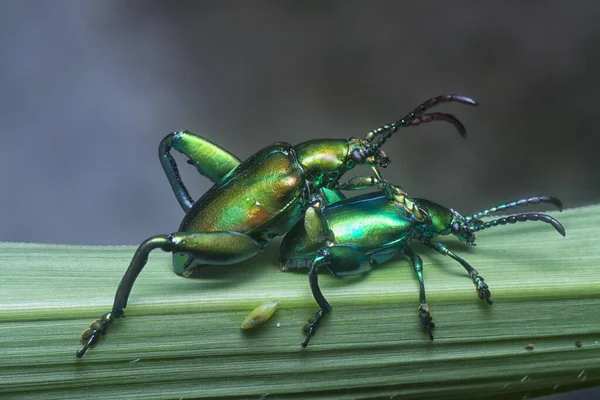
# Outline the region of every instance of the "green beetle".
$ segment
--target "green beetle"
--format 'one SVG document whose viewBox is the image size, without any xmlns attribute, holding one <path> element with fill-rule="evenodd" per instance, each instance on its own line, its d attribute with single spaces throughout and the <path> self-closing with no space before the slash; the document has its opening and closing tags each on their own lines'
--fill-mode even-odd
<svg viewBox="0 0 600 400">
<path fill-rule="evenodd" d="M 535 213 L 516 214 L 485 222 L 480 219 L 496 212 L 515 207 L 548 202 L 562 211 L 562 203 L 558 199 L 548 196 L 533 197 L 510 202 L 464 217 L 455 211 L 425 199 L 405 199 L 405 203 L 413 203 L 425 217 L 423 221 L 419 221 L 389 194 L 399 190 L 389 183 L 375 181 L 370 177 L 355 177 L 353 187 L 373 185 L 382 188 L 386 193 L 369 193 L 361 196 L 345 199 L 342 193 L 335 190 L 329 198 L 335 202 L 320 209 L 306 211 L 305 221 L 296 224 L 283 239 L 280 249 L 280 263 L 283 271 L 303 268 L 308 270 L 309 284 L 314 297 L 320 308 L 308 321 L 302 331 L 307 335 L 301 346 L 306 347 L 322 319 L 332 308 L 323 295 L 318 284 L 317 272 L 323 267 L 335 276 L 355 275 L 370 270 L 372 266 L 386 262 L 397 254 L 404 254 L 409 257 L 418 280 L 420 288 L 419 318 L 422 330 L 433 340 L 432 332 L 434 325 L 426 300 L 423 276 L 423 261 L 410 247 L 411 241 L 416 240 L 438 252 L 455 260 L 465 268 L 475 285 L 479 298 L 492 304 L 489 288 L 477 271 L 464 260 L 451 251 L 444 243 L 433 241 L 437 236 L 453 234 L 468 245 L 475 246 L 475 232 L 494 226 L 527 221 L 541 221 L 551 224 L 561 235 L 565 236 L 565 229 L 557 220 L 545 214 Z"/>
<path fill-rule="evenodd" d="M 449 94 L 430 99 L 400 120 L 383 126 L 367 133 L 364 139 L 315 139 L 293 146 L 287 143 L 276 143 L 261 150 L 246 160 L 241 161 L 229 152 L 206 139 L 187 131 L 174 132 L 164 138 L 159 147 L 159 157 L 175 195 L 186 214 L 176 233 L 150 237 L 139 246 L 117 289 L 112 310 L 93 322 L 81 335 L 85 345 L 77 354 L 78 358 L 105 333 L 112 322 L 121 317 L 135 280 L 143 268 L 151 251 L 157 249 L 173 253 L 175 273 L 186 276 L 192 269 L 204 265 L 228 265 L 243 261 L 264 250 L 272 238 L 285 234 L 302 216 L 309 203 L 317 203 L 323 189 L 336 187 L 341 176 L 356 165 L 365 165 L 371 167 L 376 178 L 382 180 L 378 167 L 387 165 L 390 161 L 381 148 L 388 138 L 400 128 L 413 126 L 437 120 L 452 123 L 464 138 L 466 129 L 454 116 L 442 113 L 424 113 L 428 109 L 442 102 L 457 102 L 469 105 L 477 105 L 476 101 L 464 96 Z M 194 202 L 182 181 L 175 161 L 170 152 L 171 148 L 181 152 L 200 173 L 215 183 L 198 201 Z M 419 211 L 404 205 L 408 213 L 415 212 L 415 218 L 422 218 Z M 397 197 L 402 202 L 403 193 Z"/>
</svg>

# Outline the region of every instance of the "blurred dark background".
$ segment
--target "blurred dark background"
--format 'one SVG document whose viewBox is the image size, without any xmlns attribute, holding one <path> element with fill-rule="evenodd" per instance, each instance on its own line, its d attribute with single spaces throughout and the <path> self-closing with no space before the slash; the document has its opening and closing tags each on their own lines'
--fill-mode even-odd
<svg viewBox="0 0 600 400">
<path fill-rule="evenodd" d="M 482 104 L 477 108 L 444 104 L 435 111 L 454 113 L 466 126 L 470 135 L 465 142 L 448 123 L 435 123 L 408 129 L 389 140 L 385 149 L 393 160 L 384 175 L 414 196 L 425 197 L 467 213 L 504 201 L 536 194 L 551 194 L 561 198 L 569 208 L 600 202 L 598 112 L 600 93 L 600 1 L 413 2 L 311 1 L 205 1 L 201 2 L 141 1 L 6 1 L 0 1 L 0 172 L 0 240 L 76 244 L 137 244 L 150 235 L 175 231 L 183 215 L 158 162 L 157 145 L 168 132 L 181 129 L 193 130 L 244 158 L 276 140 L 297 143 L 314 138 L 359 136 L 380 125 L 397 119 L 429 97 L 450 92 L 472 96 Z M 209 187 L 209 182 L 179 160 L 185 179 L 196 198 Z M 352 173 L 369 173 L 365 168 Z"/>
</svg>

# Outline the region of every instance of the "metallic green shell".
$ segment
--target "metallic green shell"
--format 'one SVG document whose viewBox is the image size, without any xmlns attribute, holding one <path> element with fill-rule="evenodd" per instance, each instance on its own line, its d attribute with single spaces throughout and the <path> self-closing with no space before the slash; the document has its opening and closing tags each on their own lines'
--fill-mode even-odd
<svg viewBox="0 0 600 400">
<path fill-rule="evenodd" d="M 240 164 L 219 183 L 215 185 L 198 200 L 184 218 L 179 228 L 181 232 L 232 231 L 248 234 L 258 240 L 268 240 L 276 236 L 284 234 L 301 216 L 301 210 L 304 204 L 305 181 L 302 170 L 295 157 L 291 145 L 284 143 L 277 143 L 264 149 Z"/>
<path fill-rule="evenodd" d="M 320 187 L 327 187 L 331 184 L 337 183 L 339 179 L 345 172 L 353 167 L 354 163 L 348 161 L 348 156 L 349 148 L 348 141 L 344 139 L 318 139 L 305 142 L 295 146 L 295 151 L 297 155 L 298 161 L 302 166 L 307 179 Z"/>
<path fill-rule="evenodd" d="M 405 209 L 379 193 L 370 193 L 341 201 L 327 207 L 323 210 L 329 229 L 333 232 L 335 243 L 356 246 L 367 254 L 382 252 L 386 249 L 398 251 L 403 244 L 412 238 L 414 232 L 415 220 L 408 215 Z M 298 267 L 302 267 L 306 261 L 314 257 L 317 250 L 328 245 L 325 241 L 311 241 L 305 231 L 303 224 L 299 223 L 286 235 L 281 245 L 280 254 L 282 263 L 295 259 L 299 263 Z"/>
<path fill-rule="evenodd" d="M 187 155 L 192 164 L 196 166 L 198 170 L 201 174 L 207 176 L 212 182 L 218 182 L 230 171 L 240 164 L 240 160 L 230 153 L 204 138 L 186 131 L 182 131 L 173 135 L 172 144 L 175 149 L 182 153 Z"/>
</svg>

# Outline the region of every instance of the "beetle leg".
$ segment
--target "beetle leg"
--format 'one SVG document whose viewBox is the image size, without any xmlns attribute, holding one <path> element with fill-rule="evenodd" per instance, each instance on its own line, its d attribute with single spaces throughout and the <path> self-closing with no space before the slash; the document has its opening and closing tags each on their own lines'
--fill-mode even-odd
<svg viewBox="0 0 600 400">
<path fill-rule="evenodd" d="M 372 166 L 373 176 L 357 175 L 345 183 L 336 185 L 339 190 L 364 190 L 373 187 L 385 192 L 387 195 L 388 187 L 392 187 L 396 189 L 396 191 L 406 195 L 406 192 L 399 186 L 386 182 L 377 166 Z"/>
<path fill-rule="evenodd" d="M 306 334 L 306 338 L 302 343 L 302 347 L 306 347 L 314 334 L 322 319 L 330 312 L 332 308 L 323 295 L 318 284 L 318 269 L 325 266 L 329 272 L 337 276 L 353 275 L 365 272 L 371 269 L 371 265 L 364 252 L 355 246 L 345 245 L 336 245 L 329 247 L 321 248 L 317 253 L 310 266 L 308 274 L 310 287 L 314 297 L 320 308 L 308 321 L 304 326 L 302 330 Z"/>
<path fill-rule="evenodd" d="M 174 273 L 181 275 L 186 275 L 193 269 L 201 265 L 229 265 L 238 263 L 248 259 L 262 251 L 266 245 L 245 234 L 231 231 L 217 231 L 213 232 L 179 232 L 169 235 L 170 239 L 173 244 L 171 251 L 172 253 L 185 255 L 194 262 L 174 263 Z"/>
<path fill-rule="evenodd" d="M 323 187 L 319 189 L 319 194 L 321 198 L 322 198 L 325 205 L 329 205 L 345 199 L 346 199 L 346 196 L 338 189 L 331 189 Z"/>
<path fill-rule="evenodd" d="M 158 235 L 151 237 L 142 243 L 136 251 L 128 268 L 118 286 L 111 312 L 105 314 L 99 319 L 93 322 L 90 326 L 82 335 L 82 340 L 86 342 L 85 346 L 77 353 L 77 357 L 81 358 L 89 347 L 95 344 L 101 335 L 106 334 L 109 325 L 115 320 L 124 316 L 124 309 L 135 281 L 147 262 L 149 254 L 154 248 L 169 252 L 185 254 L 202 264 L 223 265 L 234 264 L 245 260 L 255 255 L 264 249 L 262 245 L 251 237 L 237 232 L 223 231 L 215 232 L 178 232 L 168 235 Z M 179 271 L 176 266 L 175 273 L 184 274 L 183 270 Z"/>
<path fill-rule="evenodd" d="M 490 306 L 494 302 L 490 299 L 491 295 L 488 285 L 484 282 L 484 278 L 479 275 L 478 271 L 462 258 L 453 253 L 443 242 L 432 243 L 428 241 L 423 241 L 424 244 L 444 255 L 446 255 L 453 259 L 462 265 L 471 277 L 477 291 L 479 298 L 486 301 Z"/>
<path fill-rule="evenodd" d="M 88 348 L 96 343 L 101 335 L 105 335 L 109 326 L 114 320 L 124 316 L 123 309 L 126 306 L 127 300 L 134 282 L 146 263 L 150 251 L 159 248 L 165 251 L 170 251 L 171 245 L 167 235 L 158 235 L 149 238 L 142 243 L 136 251 L 131 262 L 118 287 L 115 298 L 112 311 L 105 314 L 100 318 L 91 323 L 89 328 L 84 331 L 81 336 L 82 341 L 86 342 L 85 346 L 75 355 L 80 358 L 84 355 Z"/>
<path fill-rule="evenodd" d="M 346 182 L 338 185 L 337 188 L 341 190 L 363 190 L 373 187 L 382 191 L 388 198 L 404 208 L 409 214 L 413 215 L 416 221 L 421 222 L 427 222 L 427 216 L 423 212 L 411 199 L 406 196 L 406 192 L 399 186 L 390 183 L 382 179 L 381 176 L 369 176 L 357 175 Z"/>
<path fill-rule="evenodd" d="M 428 334 L 429 338 L 433 340 L 432 332 L 435 326 L 434 322 L 429 310 L 426 299 L 423 275 L 423 262 L 420 256 L 414 253 L 409 247 L 405 247 L 404 252 L 410 259 L 418 280 L 419 284 L 420 295 L 419 318 L 422 331 Z"/>
<path fill-rule="evenodd" d="M 346 182 L 338 184 L 337 187 L 340 190 L 362 190 L 372 188 L 376 188 L 380 190 L 384 190 L 384 182 L 380 180 L 375 176 L 356 175 L 352 178 Z"/>
<path fill-rule="evenodd" d="M 213 182 L 218 183 L 232 170 L 240 163 L 239 159 L 219 146 L 189 131 L 181 131 L 171 133 L 162 140 L 159 146 L 159 158 L 174 193 L 183 210 L 187 212 L 190 209 L 194 202 L 182 181 L 175 159 L 171 156 L 170 151 L 173 148 L 188 157 L 188 163 L 196 167 L 199 172 Z"/>
<path fill-rule="evenodd" d="M 334 242 L 334 236 L 328 226 L 328 223 L 323 213 L 322 200 L 319 196 L 315 196 L 310 202 L 310 206 L 306 209 L 304 219 L 304 227 L 307 235 L 312 242 L 320 242 L 327 241 Z"/>
</svg>

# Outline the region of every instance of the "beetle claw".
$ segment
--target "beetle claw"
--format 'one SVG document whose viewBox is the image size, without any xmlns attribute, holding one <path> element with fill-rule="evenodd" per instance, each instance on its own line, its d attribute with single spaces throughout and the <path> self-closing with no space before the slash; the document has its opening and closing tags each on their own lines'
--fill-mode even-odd
<svg viewBox="0 0 600 400">
<path fill-rule="evenodd" d="M 82 358 L 85 353 L 89 347 L 96 343 L 98 339 L 98 333 L 93 333 L 82 349 L 77 352 L 76 355 L 77 358 Z"/>
<path fill-rule="evenodd" d="M 100 337 L 102 335 L 106 334 L 109 326 L 115 319 L 112 312 L 104 313 L 99 319 L 94 320 L 90 325 L 81 335 L 81 340 L 86 342 L 83 348 L 76 353 L 76 358 L 81 358 L 92 345 L 96 344 Z"/>
<path fill-rule="evenodd" d="M 303 326 L 302 331 L 302 332 L 306 334 L 305 340 L 301 342 L 301 347 L 306 348 L 311 338 L 314 334 L 316 330 L 316 326 L 315 322 L 310 321 L 315 317 L 311 317 L 311 318 L 308 323 Z"/>
<path fill-rule="evenodd" d="M 307 347 L 310 340 L 310 339 L 314 333 L 315 328 L 313 327 L 315 326 L 311 326 L 304 341 L 301 344 L 302 347 L 305 348 Z"/>
<path fill-rule="evenodd" d="M 320 321 L 324 315 L 323 311 L 320 309 L 314 315 L 309 318 L 306 324 L 302 327 L 302 332 L 306 334 L 306 338 L 304 340 L 301 344 L 303 348 L 306 348 L 311 338 L 315 333 Z"/>
</svg>

